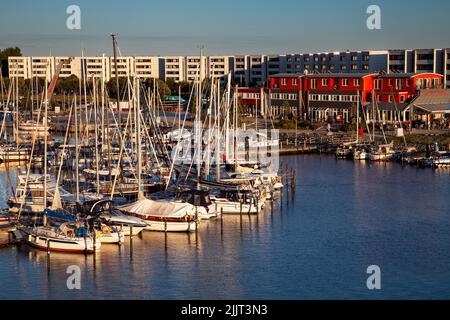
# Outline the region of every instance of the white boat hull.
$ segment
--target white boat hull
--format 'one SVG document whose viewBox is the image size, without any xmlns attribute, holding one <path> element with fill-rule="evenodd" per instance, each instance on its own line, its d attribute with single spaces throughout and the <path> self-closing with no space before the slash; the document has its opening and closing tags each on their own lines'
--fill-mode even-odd
<svg viewBox="0 0 450 320">
<path fill-rule="evenodd" d="M 259 213 L 262 209 L 263 207 L 263 203 L 259 202 L 259 204 L 255 206 L 254 204 L 246 204 L 248 203 L 243 204 L 236 202 L 216 200 L 214 202 L 216 206 L 216 210 L 224 214 L 255 214 Z"/>
<path fill-rule="evenodd" d="M 150 231 L 169 232 L 192 232 L 196 230 L 196 223 L 193 221 L 187 222 L 181 221 L 183 222 L 170 222 L 158 221 L 148 220 L 146 221 L 147 225 L 144 230 Z"/>
<path fill-rule="evenodd" d="M 124 233 L 119 231 L 120 232 L 113 232 L 109 234 L 102 234 L 99 238 L 100 242 L 103 244 L 119 244 L 124 242 Z"/>
<path fill-rule="evenodd" d="M 395 154 L 370 154 L 369 157 L 370 160 L 373 161 L 388 161 L 392 159 L 394 155 Z"/>
<path fill-rule="evenodd" d="M 439 159 L 433 160 L 433 166 L 436 167 L 450 167 L 450 158 L 442 158 L 444 159 Z"/>
<path fill-rule="evenodd" d="M 146 227 L 134 226 L 133 227 L 126 225 L 114 225 L 114 227 L 118 229 L 124 236 L 135 236 L 141 233 L 145 228 Z"/>
<path fill-rule="evenodd" d="M 89 237 L 85 239 L 83 238 L 55 238 L 43 235 L 38 236 L 29 231 L 25 229 L 20 229 L 24 240 L 26 244 L 39 250 L 51 252 L 70 253 L 93 253 L 101 249 L 101 242 L 96 240 L 95 244 L 93 239 Z"/>
</svg>

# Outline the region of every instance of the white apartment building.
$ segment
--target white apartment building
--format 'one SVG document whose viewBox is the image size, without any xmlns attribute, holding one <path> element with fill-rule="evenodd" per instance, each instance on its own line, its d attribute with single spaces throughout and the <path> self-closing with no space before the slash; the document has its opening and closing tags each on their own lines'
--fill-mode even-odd
<svg viewBox="0 0 450 320">
<path fill-rule="evenodd" d="M 448 48 L 439 49 L 438 47 L 433 49 L 406 49 L 388 50 L 387 59 L 388 73 L 402 72 L 403 73 L 438 73 L 444 75 L 444 86 L 450 89 L 450 75 L 449 71 L 450 67 L 449 50 Z"/>
<path fill-rule="evenodd" d="M 90 57 L 83 57 L 81 64 L 82 66 L 80 73 L 76 76 L 80 78 L 84 75 L 88 78 L 100 78 L 104 77 L 105 81 L 109 81 L 110 77 L 110 58 L 105 56 L 94 56 Z"/>
<path fill-rule="evenodd" d="M 184 62 L 184 58 L 181 56 L 169 56 L 171 57 L 166 57 L 163 59 L 164 63 L 164 69 L 163 73 L 164 75 L 163 80 L 167 80 L 172 79 L 176 82 L 184 82 L 185 80 L 184 72 L 185 68 L 184 67 L 185 63 Z"/>
<path fill-rule="evenodd" d="M 136 75 L 141 78 L 159 78 L 159 59 L 158 57 L 154 57 L 136 56 L 133 60 L 133 73 Z"/>
<path fill-rule="evenodd" d="M 11 78 L 16 77 L 20 77 L 26 79 L 31 78 L 31 58 L 29 57 L 9 57 L 8 63 L 9 71 L 9 77 Z"/>
<path fill-rule="evenodd" d="M 227 56 L 211 56 L 207 57 L 207 73 L 209 78 L 218 79 L 216 78 L 223 79 L 224 79 L 230 71 L 230 61 L 231 57 Z"/>
<path fill-rule="evenodd" d="M 199 74 L 201 80 L 205 79 L 207 72 L 207 57 L 205 56 L 199 57 L 201 56 L 188 56 L 184 58 L 185 64 L 185 81 L 191 82 L 196 81 L 198 81 L 199 77 Z"/>
<path fill-rule="evenodd" d="M 296 74 L 333 72 L 338 73 L 365 73 L 383 71 L 391 72 L 414 73 L 433 72 L 443 74 L 445 86 L 450 88 L 450 49 L 411 49 L 376 51 L 348 51 L 336 52 L 252 55 L 220 56 L 203 56 L 200 79 L 211 78 L 223 78 L 230 73 L 234 82 L 242 86 L 259 85 L 275 74 L 286 73 Z M 137 75 L 144 78 L 157 78 L 165 80 L 171 79 L 176 82 L 194 81 L 198 78 L 200 71 L 200 56 L 168 56 L 164 57 L 148 56 L 130 56 L 126 57 L 118 57 L 118 77 Z M 105 77 L 106 82 L 115 76 L 114 58 L 109 56 L 97 56 L 93 57 L 73 57 L 70 63 L 65 63 L 62 68 L 60 76 L 67 77 L 72 74 L 78 77 Z M 24 78 L 39 77 L 46 77 L 50 80 L 60 62 L 68 61 L 69 57 L 9 57 L 9 77 L 19 76 Z"/>
<path fill-rule="evenodd" d="M 248 85 L 249 81 L 249 76 L 250 74 L 248 66 L 247 56 L 243 55 L 241 55 L 237 56 L 231 57 L 231 71 L 234 82 L 240 85 L 240 86 L 244 86 Z"/>
</svg>

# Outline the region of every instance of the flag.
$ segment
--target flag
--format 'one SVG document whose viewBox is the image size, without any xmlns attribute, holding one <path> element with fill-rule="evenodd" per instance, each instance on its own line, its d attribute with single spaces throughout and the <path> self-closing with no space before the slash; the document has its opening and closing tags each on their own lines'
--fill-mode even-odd
<svg viewBox="0 0 450 320">
<path fill-rule="evenodd" d="M 358 132 L 358 136 L 360 136 L 360 137 L 364 135 L 364 130 L 361 128 L 359 128 Z"/>
</svg>

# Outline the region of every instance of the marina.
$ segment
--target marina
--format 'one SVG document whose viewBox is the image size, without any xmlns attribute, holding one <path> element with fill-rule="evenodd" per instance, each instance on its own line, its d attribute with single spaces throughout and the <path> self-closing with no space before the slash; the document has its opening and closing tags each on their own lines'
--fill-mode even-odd
<svg viewBox="0 0 450 320">
<path fill-rule="evenodd" d="M 450 3 L 421 2 L 368 4 L 352 1 L 335 2 L 263 1 L 131 1 L 124 3 L 79 0 L 72 4 L 53 0 L 39 1 L 4 1 L 0 17 L 0 302 L 13 301 L 10 309 L 35 315 L 37 310 L 52 312 L 59 303 L 64 310 L 104 317 L 108 311 L 140 309 L 172 319 L 216 318 L 285 319 L 281 314 L 328 313 L 335 319 L 344 305 L 343 316 L 365 316 L 350 304 L 354 300 L 379 319 L 387 314 L 375 300 L 411 300 L 410 306 L 402 305 L 402 314 L 409 310 L 417 316 L 418 300 L 450 300 L 450 48 L 448 41 Z M 428 317 L 437 308 L 422 305 Z"/>
</svg>

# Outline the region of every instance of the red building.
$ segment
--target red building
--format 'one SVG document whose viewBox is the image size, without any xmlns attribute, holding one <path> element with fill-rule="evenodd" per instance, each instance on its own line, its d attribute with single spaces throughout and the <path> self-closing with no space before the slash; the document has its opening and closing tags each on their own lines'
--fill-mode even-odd
<svg viewBox="0 0 450 320">
<path fill-rule="evenodd" d="M 327 121 L 344 123 L 349 122 L 356 116 L 356 109 L 359 105 L 363 105 L 372 99 L 373 81 L 377 74 L 370 74 L 356 73 L 352 74 L 342 73 L 334 74 L 313 74 L 306 76 L 305 85 L 305 96 L 306 108 L 310 120 L 317 122 L 323 122 Z"/>
<path fill-rule="evenodd" d="M 256 110 L 261 110 L 261 91 L 267 92 L 267 90 L 261 87 L 262 88 L 257 88 L 239 87 L 237 90 L 238 94 L 238 98 L 240 102 L 241 105 L 244 106 L 247 111 L 248 115 L 254 115 L 256 114 Z"/>
<path fill-rule="evenodd" d="M 414 74 L 404 73 L 402 74 L 395 73 L 391 74 L 386 74 L 378 75 L 374 80 L 375 101 L 389 103 L 404 103 L 416 97 L 419 90 L 426 89 L 436 89 L 442 87 L 443 76 L 438 74 L 430 73 Z"/>
<path fill-rule="evenodd" d="M 442 75 L 432 73 L 414 74 L 402 74 L 396 73 L 392 74 L 340 73 L 326 73 L 305 75 L 293 74 L 279 74 L 269 78 L 269 105 L 274 116 L 297 115 L 307 117 L 313 121 L 351 122 L 356 116 L 358 106 L 368 120 L 373 118 L 369 107 L 375 103 L 382 117 L 375 114 L 375 119 L 386 121 L 397 121 L 395 110 L 404 110 L 411 101 L 416 98 L 421 89 L 441 88 L 443 79 Z"/>
<path fill-rule="evenodd" d="M 300 116 L 305 113 L 303 90 L 305 75 L 293 74 L 278 74 L 269 78 L 269 92 L 268 96 L 270 109 L 272 116 L 280 118 Z"/>
</svg>

